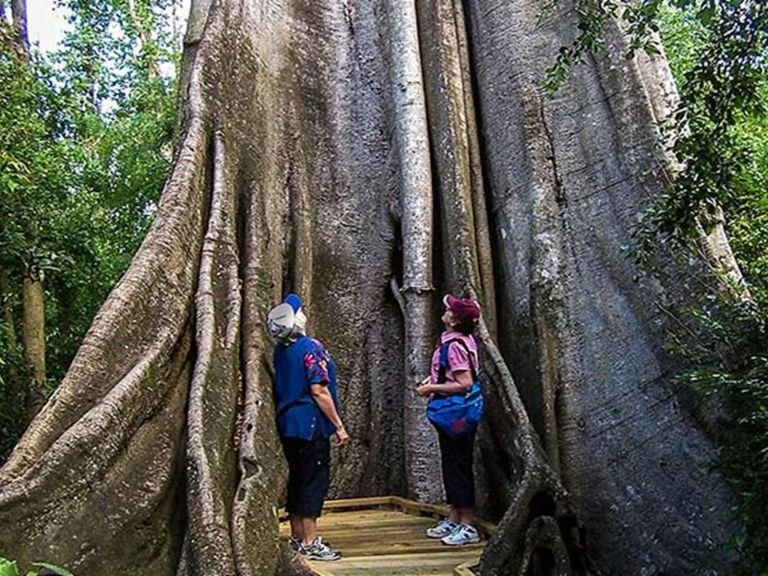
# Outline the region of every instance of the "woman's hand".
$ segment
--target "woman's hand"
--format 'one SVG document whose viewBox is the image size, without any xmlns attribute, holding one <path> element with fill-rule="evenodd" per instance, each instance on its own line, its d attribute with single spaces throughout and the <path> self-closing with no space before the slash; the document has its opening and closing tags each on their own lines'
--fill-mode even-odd
<svg viewBox="0 0 768 576">
<path fill-rule="evenodd" d="M 434 392 L 434 386 L 430 383 L 426 383 L 422 382 L 422 384 L 416 389 L 416 393 L 420 396 L 427 397 L 431 396 Z"/>
<path fill-rule="evenodd" d="M 350 437 L 342 423 L 342 425 L 336 428 L 336 434 L 339 446 L 342 447 L 346 446 L 350 442 Z"/>
</svg>

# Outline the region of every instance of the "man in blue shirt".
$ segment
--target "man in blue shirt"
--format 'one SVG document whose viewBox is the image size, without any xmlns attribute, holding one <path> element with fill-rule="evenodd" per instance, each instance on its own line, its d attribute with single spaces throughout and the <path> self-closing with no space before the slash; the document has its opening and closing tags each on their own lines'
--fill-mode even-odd
<svg viewBox="0 0 768 576">
<path fill-rule="evenodd" d="M 336 367 L 323 345 L 305 334 L 306 317 L 303 312 L 301 299 L 296 294 L 289 294 L 281 304 L 273 308 L 268 315 L 267 324 L 270 333 L 276 342 L 273 358 L 275 371 L 274 396 L 276 407 L 276 423 L 289 468 L 288 493 L 286 506 L 291 526 L 290 543 L 295 550 L 309 559 L 322 560 L 336 560 L 342 555 L 331 548 L 317 535 L 317 519 L 320 515 L 330 480 L 330 437 L 336 433 L 340 447 L 348 444 L 349 438 L 338 412 L 339 406 L 336 390 Z"/>
</svg>

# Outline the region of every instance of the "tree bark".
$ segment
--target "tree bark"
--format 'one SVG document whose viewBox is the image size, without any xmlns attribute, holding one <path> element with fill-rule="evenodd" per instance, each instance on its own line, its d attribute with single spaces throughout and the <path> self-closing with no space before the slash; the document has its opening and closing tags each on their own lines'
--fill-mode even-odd
<svg viewBox="0 0 768 576">
<path fill-rule="evenodd" d="M 401 196 L 397 217 L 401 220 L 402 252 L 402 279 L 394 278 L 393 290 L 402 300 L 405 350 L 404 415 L 406 454 L 406 474 L 409 496 L 422 501 L 437 502 L 444 497 L 442 485 L 434 479 L 441 477 L 437 433 L 424 417 L 426 401 L 415 394 L 417 383 L 430 373 L 434 329 L 433 324 L 427 320 L 433 316 L 433 205 L 431 169 L 427 120 L 415 5 L 407 1 L 393 1 L 389 8 L 392 98 L 394 107 L 396 149 L 398 154 Z"/>
<path fill-rule="evenodd" d="M 678 329 L 660 316 L 655 306 L 662 301 L 679 310 L 701 290 L 696 277 L 703 263 L 687 268 L 668 259 L 658 262 L 666 270 L 661 281 L 648 277 L 632 263 L 626 250 L 634 245 L 631 235 L 638 217 L 662 190 L 670 159 L 652 149 L 660 139 L 656 121 L 672 110 L 664 91 L 675 91 L 663 58 L 625 60 L 626 42 L 617 25 L 608 26 L 609 49 L 576 69 L 556 98 L 545 100 L 535 87 L 559 46 L 567 45 L 575 33 L 573 13 L 564 5 L 540 25 L 538 8 L 525 0 L 484 2 L 469 5 L 482 124 L 495 218 L 492 225 L 503 290 L 499 323 L 509 328 L 499 339 L 528 410 L 551 455 L 556 445 L 560 471 L 574 509 L 578 511 L 597 563 L 609 572 L 639 573 L 646 570 L 691 571 L 704 556 L 725 571 L 728 560 L 705 543 L 714 528 L 719 541 L 734 529 L 725 511 L 732 497 L 721 478 L 704 472 L 715 451 L 691 413 L 680 407 L 680 391 L 669 388 L 668 376 L 680 364 L 662 348 L 668 333 Z M 681 457 L 675 438 L 686 438 L 685 457 Z M 668 510 L 675 509 L 675 528 L 670 530 Z M 723 502 L 723 506 L 707 507 L 705 501 Z M 642 559 L 637 549 L 651 554 Z"/>
<path fill-rule="evenodd" d="M 11 0 L 11 11 L 16 41 L 26 58 L 30 60 L 30 48 L 27 27 L 27 5 L 26 0 Z"/>
<path fill-rule="evenodd" d="M 26 410 L 27 420 L 31 420 L 43 406 L 46 396 L 46 370 L 45 335 L 44 291 L 42 278 L 35 278 L 26 274 L 23 279 L 23 310 L 22 337 L 24 348 L 24 357 L 30 369 L 31 379 L 26 392 Z"/>
<path fill-rule="evenodd" d="M 136 36 L 138 43 L 139 52 L 143 54 L 146 61 L 148 75 L 150 79 L 158 78 L 160 73 L 156 58 L 148 53 L 147 46 L 152 43 L 151 33 L 146 23 L 142 21 L 137 11 L 136 4 L 136 0 L 128 0 L 128 4 L 129 16 L 133 25 L 136 29 Z"/>
<path fill-rule="evenodd" d="M 44 557 L 88 576 L 125 573 L 189 576 L 215 573 L 269 576 L 287 566 L 278 547 L 276 509 L 284 480 L 284 466 L 274 424 L 265 313 L 288 290 L 304 295 L 312 334 L 324 341 L 339 365 L 340 401 L 352 443 L 343 451 L 334 448 L 331 497 L 408 493 L 430 501 L 440 495 L 436 453 L 412 385 L 425 373 L 431 343 L 438 337 L 434 293 L 467 292 L 483 302 L 482 344 L 487 415 L 477 439 L 479 509 L 500 524 L 481 561 L 482 574 L 691 573 L 704 561 L 720 569 L 732 559 L 716 547 L 729 539 L 732 496 L 719 474 L 702 472 L 716 451 L 667 379 L 678 364 L 662 346 L 672 327 L 658 307 L 681 310 L 699 296 L 704 263 L 682 266 L 670 258 L 660 279 L 647 278 L 626 255 L 638 217 L 661 191 L 668 158 L 658 157 L 656 120 L 668 107 L 658 79 L 668 75 L 662 58 L 625 61 L 626 39 L 612 26 L 608 51 L 579 67 L 556 98 L 546 99 L 538 88 L 544 69 L 576 32 L 573 12 L 557 8 L 540 23 L 540 6 L 530 0 L 428 1 L 412 4 L 398 0 L 198 1 L 192 4 L 181 73 L 181 110 L 174 166 L 148 237 L 97 316 L 64 380 L 25 434 L 0 475 L 0 548 L 23 561 Z"/>
</svg>

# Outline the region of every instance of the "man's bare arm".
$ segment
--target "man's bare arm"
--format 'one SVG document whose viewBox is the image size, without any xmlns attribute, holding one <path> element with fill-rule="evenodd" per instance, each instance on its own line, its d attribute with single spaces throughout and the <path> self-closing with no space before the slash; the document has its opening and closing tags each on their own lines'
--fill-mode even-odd
<svg viewBox="0 0 768 576">
<path fill-rule="evenodd" d="M 330 393 L 326 384 L 312 384 L 310 388 L 314 399 L 321 411 L 335 427 L 337 436 L 339 441 L 339 445 L 344 446 L 349 442 L 349 436 L 345 429 L 342 421 L 337 411 Z"/>
</svg>

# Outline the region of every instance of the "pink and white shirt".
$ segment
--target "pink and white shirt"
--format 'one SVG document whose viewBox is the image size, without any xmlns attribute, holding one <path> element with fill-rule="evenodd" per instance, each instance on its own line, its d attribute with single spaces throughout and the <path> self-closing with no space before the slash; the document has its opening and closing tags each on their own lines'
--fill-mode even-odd
<svg viewBox="0 0 768 576">
<path fill-rule="evenodd" d="M 448 363 L 445 374 L 447 383 L 457 382 L 452 374 L 465 370 L 470 371 L 473 366 L 477 373 L 479 370 L 479 360 L 477 344 L 473 336 L 454 331 L 446 331 L 441 334 L 439 343 L 435 348 L 432 356 L 431 367 L 431 378 L 432 382 L 437 382 L 439 373 L 439 364 L 440 348 L 446 341 L 459 339 L 463 341 L 469 351 L 469 356 L 463 346 L 457 342 L 453 342 L 449 345 L 448 352 Z M 470 354 L 472 363 L 470 366 Z"/>
</svg>

